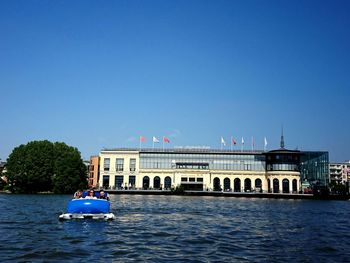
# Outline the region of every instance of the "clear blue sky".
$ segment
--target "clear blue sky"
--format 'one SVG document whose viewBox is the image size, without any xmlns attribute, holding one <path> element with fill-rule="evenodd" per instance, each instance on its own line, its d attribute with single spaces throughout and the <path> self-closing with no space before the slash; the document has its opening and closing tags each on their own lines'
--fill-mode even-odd
<svg viewBox="0 0 350 263">
<path fill-rule="evenodd" d="M 152 147 L 151 136 L 168 136 L 172 142 L 167 147 L 190 145 L 205 145 L 219 149 L 221 135 L 229 142 L 231 134 L 238 142 L 244 136 L 246 149 L 250 149 L 250 139 L 254 136 L 257 148 L 263 149 L 263 138 L 267 137 L 269 149 L 278 148 L 282 123 L 287 148 L 307 150 L 329 150 L 331 162 L 350 159 L 350 132 L 349 111 L 350 89 L 350 1 L 271 1 L 254 0 L 242 1 L 168 1 L 164 0 L 124 1 L 4 1 L 0 2 L 0 105 L 1 109 L 0 142 L 0 158 L 6 159 L 14 147 L 32 140 L 62 141 L 79 149 L 85 160 L 105 147 L 138 147 L 140 134 L 146 137 L 145 146 Z"/>
</svg>

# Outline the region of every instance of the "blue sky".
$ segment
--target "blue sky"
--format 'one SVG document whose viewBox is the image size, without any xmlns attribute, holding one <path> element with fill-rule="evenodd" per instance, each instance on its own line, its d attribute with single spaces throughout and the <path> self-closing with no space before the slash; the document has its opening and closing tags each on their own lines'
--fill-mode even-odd
<svg viewBox="0 0 350 263">
<path fill-rule="evenodd" d="M 245 137 L 245 149 L 249 149 L 252 135 L 257 148 L 263 149 L 263 138 L 267 136 L 268 150 L 279 147 L 281 128 L 283 124 L 286 147 L 292 149 L 329 151 L 331 161 L 343 161 L 350 158 L 350 124 L 348 120 L 350 92 L 350 1 L 204 1 L 145 1 L 7 1 L 0 1 L 0 95 L 1 101 L 0 158 L 6 159 L 14 147 L 32 140 L 62 141 L 79 149 L 85 159 L 99 152 L 102 147 L 138 147 L 140 135 L 147 137 L 144 146 L 152 146 L 151 138 L 166 136 L 172 141 L 167 147 L 190 145 L 204 145 L 219 149 L 221 135 L 229 142 L 231 135 L 238 141 Z"/>
</svg>

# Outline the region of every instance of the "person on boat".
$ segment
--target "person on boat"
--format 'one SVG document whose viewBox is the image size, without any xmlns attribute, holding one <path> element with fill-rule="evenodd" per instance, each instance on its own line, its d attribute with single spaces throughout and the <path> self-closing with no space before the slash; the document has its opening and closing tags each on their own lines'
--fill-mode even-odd
<svg viewBox="0 0 350 263">
<path fill-rule="evenodd" d="M 92 190 L 89 190 L 88 195 L 84 198 L 89 199 L 97 199 L 97 198 L 94 194 L 94 190 L 90 189 Z"/>
<path fill-rule="evenodd" d="M 83 194 L 81 190 L 77 190 L 74 195 L 74 199 L 79 199 L 83 198 L 82 194 Z"/>
<path fill-rule="evenodd" d="M 99 199 L 104 199 L 108 201 L 109 201 L 109 198 L 107 194 L 102 190 L 100 190 L 99 195 Z"/>
</svg>

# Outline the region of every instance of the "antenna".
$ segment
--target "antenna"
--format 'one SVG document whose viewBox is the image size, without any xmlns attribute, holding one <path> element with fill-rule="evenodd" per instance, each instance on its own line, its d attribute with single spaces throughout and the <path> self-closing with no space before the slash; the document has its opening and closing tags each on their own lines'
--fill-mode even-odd
<svg viewBox="0 0 350 263">
<path fill-rule="evenodd" d="M 282 124 L 281 135 L 281 137 L 280 146 L 283 150 L 285 145 L 284 142 L 283 127 L 283 126 Z"/>
</svg>

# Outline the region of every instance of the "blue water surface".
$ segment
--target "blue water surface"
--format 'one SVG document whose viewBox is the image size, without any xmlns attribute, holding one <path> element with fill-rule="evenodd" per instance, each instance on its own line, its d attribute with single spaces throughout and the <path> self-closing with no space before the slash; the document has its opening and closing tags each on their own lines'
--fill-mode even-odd
<svg viewBox="0 0 350 263">
<path fill-rule="evenodd" d="M 60 222 L 57 217 L 64 211 L 71 196 L 65 195 L 20 195 L 0 194 L 0 262 L 147 262 L 350 262 L 350 201 L 281 200 L 225 197 L 148 196 L 132 195 L 111 195 L 111 212 L 115 213 L 117 219 L 111 222 L 88 220 L 80 220 Z"/>
</svg>

